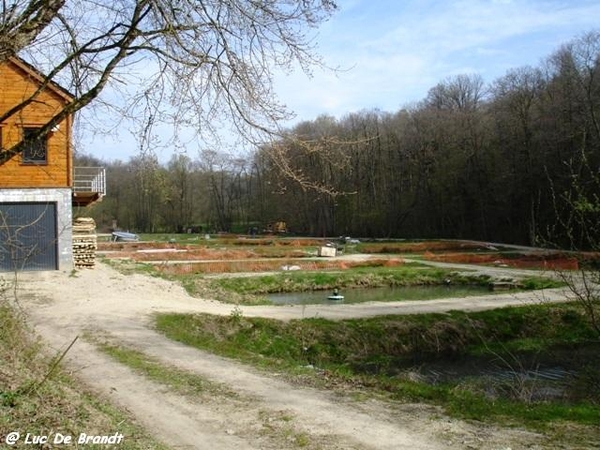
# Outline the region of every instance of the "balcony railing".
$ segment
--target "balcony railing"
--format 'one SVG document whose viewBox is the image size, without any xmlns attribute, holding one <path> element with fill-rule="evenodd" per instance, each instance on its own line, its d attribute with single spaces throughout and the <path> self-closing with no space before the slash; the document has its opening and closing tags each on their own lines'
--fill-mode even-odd
<svg viewBox="0 0 600 450">
<path fill-rule="evenodd" d="M 97 193 L 100 197 L 106 195 L 106 179 L 105 168 L 101 167 L 74 167 L 73 187 L 73 191 L 77 193 Z"/>
<path fill-rule="evenodd" d="M 106 179 L 105 168 L 99 167 L 74 167 L 73 176 L 73 206 L 87 206 L 102 199 L 106 193 Z"/>
</svg>

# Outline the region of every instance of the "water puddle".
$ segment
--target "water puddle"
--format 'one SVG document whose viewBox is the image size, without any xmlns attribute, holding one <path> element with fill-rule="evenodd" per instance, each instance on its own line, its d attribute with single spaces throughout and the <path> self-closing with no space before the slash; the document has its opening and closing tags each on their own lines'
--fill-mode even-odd
<svg viewBox="0 0 600 450">
<path fill-rule="evenodd" d="M 479 390 L 489 398 L 507 397 L 531 401 L 544 401 L 560 399 L 570 395 L 569 391 L 578 374 L 577 370 L 571 370 L 558 366 L 540 366 L 533 368 L 516 367 L 512 368 L 506 368 L 489 366 L 483 367 L 442 367 L 430 368 L 424 366 L 397 372 L 396 376 L 419 381 L 432 385 L 450 383 L 458 385 L 465 384 L 472 386 L 479 386 Z"/>
</svg>

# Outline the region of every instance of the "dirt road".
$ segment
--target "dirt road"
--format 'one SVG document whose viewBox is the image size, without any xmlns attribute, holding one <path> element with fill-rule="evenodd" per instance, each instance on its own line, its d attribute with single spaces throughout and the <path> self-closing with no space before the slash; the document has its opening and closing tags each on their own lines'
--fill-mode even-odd
<svg viewBox="0 0 600 450">
<path fill-rule="evenodd" d="M 95 270 L 82 271 L 73 276 L 59 272 L 27 273 L 20 283 L 20 298 L 41 336 L 55 348 L 64 348 L 77 336 L 86 333 L 103 337 L 136 348 L 166 364 L 190 371 L 222 386 L 222 390 L 205 394 L 198 398 L 186 398 L 144 378 L 106 356 L 85 339 L 79 339 L 68 355 L 67 365 L 86 384 L 132 414 L 156 438 L 174 448 L 224 450 L 261 449 L 413 449 L 417 450 L 468 449 L 496 450 L 549 448 L 541 445 L 544 437 L 525 431 L 470 424 L 446 417 L 435 407 L 411 404 L 389 404 L 375 399 L 360 401 L 330 392 L 292 385 L 276 374 L 267 375 L 245 365 L 172 342 L 151 329 L 151 313 L 164 311 L 195 312 L 229 315 L 233 306 L 213 301 L 192 298 L 179 286 L 168 281 L 137 274 L 125 276 L 100 263 Z M 465 309 L 473 310 L 543 300 L 540 296 L 520 294 L 420 302 L 298 307 L 246 307 L 241 309 L 245 316 L 265 316 L 284 320 L 312 316 L 338 318 Z M 546 291 L 546 301 L 564 300 L 564 291 Z"/>
</svg>

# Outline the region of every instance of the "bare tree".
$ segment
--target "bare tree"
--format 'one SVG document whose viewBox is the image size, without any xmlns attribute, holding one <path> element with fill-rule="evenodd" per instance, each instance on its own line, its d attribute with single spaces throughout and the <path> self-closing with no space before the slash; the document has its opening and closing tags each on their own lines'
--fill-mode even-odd
<svg viewBox="0 0 600 450">
<path fill-rule="evenodd" d="M 551 137 L 558 142 L 557 149 L 561 153 L 560 165 L 553 167 L 546 162 L 545 168 L 550 187 L 555 222 L 548 227 L 549 240 L 557 245 L 580 251 L 588 250 L 592 252 L 582 258 L 579 273 L 563 273 L 563 277 L 584 310 L 592 326 L 600 335 L 600 268 L 598 264 L 598 254 L 600 247 L 600 148 L 599 108 L 600 104 L 600 32 L 594 31 L 583 35 L 563 46 L 548 59 L 547 70 L 552 77 L 547 89 L 547 102 L 551 105 L 548 109 L 556 118 L 558 133 Z"/>
<path fill-rule="evenodd" d="M 598 258 L 600 251 L 600 178 L 596 164 L 592 165 L 584 153 L 565 162 L 572 182 L 570 186 L 563 191 L 556 191 L 553 186 L 553 196 L 557 222 L 551 231 L 565 234 L 568 239 L 571 249 L 576 250 L 588 249 L 590 253 L 581 253 L 580 270 L 576 272 L 563 271 L 559 273 L 562 279 L 566 282 L 574 297 L 583 309 L 592 327 L 600 336 L 600 268 Z"/>
<path fill-rule="evenodd" d="M 505 219 L 508 227 L 529 238 L 529 244 L 534 245 L 539 237 L 538 220 L 539 200 L 540 192 L 548 187 L 543 171 L 544 163 L 543 146 L 539 144 L 540 98 L 544 88 L 543 76 L 540 70 L 528 66 L 511 70 L 504 76 L 495 81 L 492 90 L 494 97 L 492 108 L 493 119 L 495 123 L 500 158 L 504 162 L 503 166 L 505 183 L 501 183 L 503 191 L 512 206 Z"/>
<path fill-rule="evenodd" d="M 143 124 L 172 122 L 175 131 L 182 126 L 191 127 L 201 133 L 210 133 L 224 117 L 247 138 L 256 137 L 253 131 L 274 132 L 278 121 L 289 114 L 276 99 L 272 89 L 272 77 L 276 69 L 287 70 L 298 64 L 305 72 L 321 61 L 315 57 L 309 30 L 324 21 L 337 8 L 333 0 L 109 0 L 102 2 L 91 0 L 6 0 L 0 5 L 0 62 L 18 55 L 46 74 L 40 88 L 14 108 L 0 116 L 1 122 L 33 103 L 48 83 L 57 82 L 73 93 L 74 99 L 37 132 L 42 137 L 66 117 L 99 99 L 109 84 L 119 92 L 104 101 L 111 106 L 120 103 L 119 114 L 144 115 Z M 0 153 L 0 164 L 22 151 L 22 143 Z"/>
<path fill-rule="evenodd" d="M 478 75 L 468 75 L 462 74 L 448 79 L 432 88 L 429 92 L 427 100 L 431 106 L 442 110 L 459 111 L 472 111 L 479 107 L 484 98 L 484 83 L 482 77 Z"/>
<path fill-rule="evenodd" d="M 168 207 L 165 221 L 171 230 L 179 232 L 183 232 L 192 224 L 195 210 L 194 200 L 200 193 L 194 192 L 193 173 L 195 164 L 187 155 L 179 154 L 174 154 L 168 164 L 166 173 L 167 181 L 167 198 L 166 200 Z"/>
</svg>

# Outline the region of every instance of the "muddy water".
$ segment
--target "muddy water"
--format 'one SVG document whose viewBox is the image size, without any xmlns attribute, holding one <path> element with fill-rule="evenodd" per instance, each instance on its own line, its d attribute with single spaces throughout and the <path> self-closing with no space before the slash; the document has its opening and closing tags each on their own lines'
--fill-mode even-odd
<svg viewBox="0 0 600 450">
<path fill-rule="evenodd" d="M 340 294 L 345 298 L 342 300 L 333 300 L 327 299 L 333 292 L 325 291 L 316 291 L 293 293 L 272 294 L 267 297 L 273 304 L 281 305 L 298 304 L 331 304 L 342 303 L 344 304 L 382 301 L 386 302 L 416 300 L 428 300 L 432 299 L 465 297 L 469 296 L 489 294 L 490 292 L 487 287 L 475 286 L 412 286 L 410 287 L 391 287 L 360 289 L 354 289 L 340 290 Z"/>
</svg>

